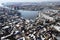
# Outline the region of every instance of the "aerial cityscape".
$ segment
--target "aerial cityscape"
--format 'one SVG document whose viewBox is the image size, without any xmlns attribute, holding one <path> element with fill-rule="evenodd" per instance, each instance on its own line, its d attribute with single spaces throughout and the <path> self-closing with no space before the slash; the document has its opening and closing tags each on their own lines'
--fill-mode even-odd
<svg viewBox="0 0 60 40">
<path fill-rule="evenodd" d="M 48 1 L 44 1 L 42 2 L 8 2 L 4 3 L 6 2 L 1 3 L 2 6 L 0 6 L 0 40 L 60 40 L 60 1 L 50 1 L 46 2 Z"/>
</svg>

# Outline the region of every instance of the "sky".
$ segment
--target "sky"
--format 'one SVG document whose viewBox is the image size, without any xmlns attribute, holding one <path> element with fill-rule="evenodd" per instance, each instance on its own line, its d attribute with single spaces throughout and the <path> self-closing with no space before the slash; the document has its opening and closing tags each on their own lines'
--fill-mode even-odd
<svg viewBox="0 0 60 40">
<path fill-rule="evenodd" d="M 1 4 L 1 3 L 12 2 L 38 2 L 49 1 L 57 1 L 55 0 L 0 0 L 0 6 Z M 60 0 L 56 0 L 58 1 Z"/>
<path fill-rule="evenodd" d="M 7 2 L 37 2 L 48 1 L 57 1 L 55 0 L 0 0 L 0 3 Z M 56 0 L 58 1 L 60 0 Z"/>
</svg>

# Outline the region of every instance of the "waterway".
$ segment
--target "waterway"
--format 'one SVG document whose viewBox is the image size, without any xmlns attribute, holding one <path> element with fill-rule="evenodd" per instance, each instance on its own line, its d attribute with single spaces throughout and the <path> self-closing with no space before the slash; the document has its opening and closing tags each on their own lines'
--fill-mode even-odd
<svg viewBox="0 0 60 40">
<path fill-rule="evenodd" d="M 39 15 L 38 12 L 39 11 L 33 11 L 21 10 L 17 10 L 21 13 L 21 17 L 23 17 L 25 19 L 34 19 Z"/>
</svg>

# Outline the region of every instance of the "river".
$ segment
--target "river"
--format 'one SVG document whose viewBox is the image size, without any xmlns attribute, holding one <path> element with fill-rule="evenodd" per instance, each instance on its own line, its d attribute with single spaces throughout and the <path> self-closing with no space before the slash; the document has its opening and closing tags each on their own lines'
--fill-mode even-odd
<svg viewBox="0 0 60 40">
<path fill-rule="evenodd" d="M 18 10 L 21 14 L 21 16 L 25 19 L 35 19 L 38 15 L 38 11 L 32 11 L 22 10 Z"/>
</svg>

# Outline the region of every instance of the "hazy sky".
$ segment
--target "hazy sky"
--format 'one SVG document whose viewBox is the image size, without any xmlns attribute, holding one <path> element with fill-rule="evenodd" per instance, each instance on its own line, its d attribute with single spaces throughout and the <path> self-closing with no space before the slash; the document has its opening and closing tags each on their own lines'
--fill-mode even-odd
<svg viewBox="0 0 60 40">
<path fill-rule="evenodd" d="M 37 2 L 48 1 L 57 1 L 55 0 L 0 0 L 0 5 L 1 3 L 10 2 Z M 56 0 L 58 1 L 60 0 Z"/>
<path fill-rule="evenodd" d="M 0 0 L 0 3 L 7 2 L 37 2 L 48 1 L 57 1 L 55 0 Z M 60 0 L 56 0 L 58 1 Z"/>
</svg>

